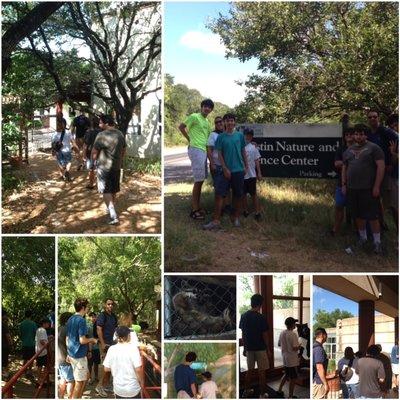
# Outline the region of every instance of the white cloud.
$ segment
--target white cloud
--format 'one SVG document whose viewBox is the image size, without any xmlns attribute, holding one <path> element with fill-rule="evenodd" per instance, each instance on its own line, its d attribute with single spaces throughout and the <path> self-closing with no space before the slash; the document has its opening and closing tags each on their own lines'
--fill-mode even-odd
<svg viewBox="0 0 400 400">
<path fill-rule="evenodd" d="M 184 46 L 188 48 L 202 51 L 202 52 L 210 54 L 225 55 L 225 46 L 222 44 L 219 36 L 215 34 L 198 31 L 188 31 L 180 38 L 179 43 Z"/>
</svg>

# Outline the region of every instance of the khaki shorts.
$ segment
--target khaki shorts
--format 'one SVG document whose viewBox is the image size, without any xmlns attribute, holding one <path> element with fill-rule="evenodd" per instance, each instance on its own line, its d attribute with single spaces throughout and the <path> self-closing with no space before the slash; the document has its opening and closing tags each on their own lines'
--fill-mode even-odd
<svg viewBox="0 0 400 400">
<path fill-rule="evenodd" d="M 189 399 L 191 398 L 187 392 L 183 390 L 180 390 L 177 394 L 177 398 L 180 399 Z"/>
<path fill-rule="evenodd" d="M 312 388 L 312 398 L 315 399 L 322 399 L 326 398 L 326 392 L 325 388 L 323 384 L 319 384 L 313 383 Z"/>
<path fill-rule="evenodd" d="M 89 376 L 88 364 L 87 359 L 86 357 L 79 358 L 75 358 L 69 357 L 69 360 L 73 370 L 74 381 L 84 381 L 88 380 Z"/>
<path fill-rule="evenodd" d="M 255 363 L 257 363 L 257 366 L 258 370 L 265 370 L 269 369 L 269 361 L 267 355 L 266 350 L 261 350 L 263 351 L 247 351 L 247 365 L 249 370 L 254 369 L 255 367 Z"/>
</svg>

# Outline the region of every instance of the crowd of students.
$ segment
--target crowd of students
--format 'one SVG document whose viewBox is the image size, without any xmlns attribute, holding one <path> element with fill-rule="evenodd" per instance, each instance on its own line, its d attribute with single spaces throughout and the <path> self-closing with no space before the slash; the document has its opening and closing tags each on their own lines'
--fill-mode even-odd
<svg viewBox="0 0 400 400">
<path fill-rule="evenodd" d="M 142 398 L 144 379 L 138 338 L 136 332 L 140 327 L 132 324 L 132 320 L 129 313 L 122 314 L 119 320 L 114 312 L 115 301 L 109 298 L 104 301 L 104 309 L 98 314 L 93 312 L 89 313 L 89 301 L 83 298 L 79 298 L 74 301 L 75 314 L 67 312 L 60 315 L 60 326 L 58 332 L 58 364 L 59 386 L 59 398 L 81 398 L 87 383 L 96 385 L 95 390 L 99 396 L 107 398 L 113 397 L 118 398 Z M 99 375 L 99 366 L 102 362 L 103 367 L 102 376 Z M 110 385 L 111 377 L 114 382 Z M 85 319 L 88 314 L 89 319 Z"/>
<path fill-rule="evenodd" d="M 313 399 L 320 399 L 327 398 L 330 389 L 328 380 L 336 377 L 340 377 L 343 398 L 389 398 L 398 397 L 399 352 L 399 347 L 397 342 L 393 347 L 390 355 L 383 352 L 381 345 L 377 344 L 370 345 L 365 353 L 359 351 L 355 353 L 352 347 L 347 347 L 344 353 L 344 357 L 339 360 L 334 374 L 328 375 L 328 358 L 323 346 L 327 339 L 328 335 L 324 328 L 317 328 L 315 331 L 315 341 L 313 347 Z"/>
<path fill-rule="evenodd" d="M 207 160 L 209 160 L 210 169 L 213 180 L 215 195 L 215 201 L 213 217 L 209 223 L 203 225 L 204 230 L 217 230 L 221 228 L 221 219 L 223 212 L 228 210 L 231 220 L 235 227 L 240 227 L 240 218 L 242 214 L 247 217 L 249 213 L 247 207 L 247 195 L 251 196 L 255 212 L 256 221 L 261 221 L 261 210 L 257 195 L 256 181 L 262 179 L 260 165 L 260 154 L 256 146 L 252 141 L 254 134 L 252 130 L 246 130 L 243 134 L 236 130 L 236 116 L 229 112 L 222 117 L 218 116 L 215 119 L 215 128 L 212 132 L 210 121 L 206 118 L 214 108 L 214 103 L 209 99 L 201 101 L 201 112 L 189 115 L 179 126 L 180 131 L 189 143 L 188 153 L 191 163 L 194 181 L 192 196 L 192 206 L 190 217 L 197 220 L 205 220 L 205 211 L 200 206 L 202 184 L 207 177 Z M 226 201 L 229 197 L 232 192 L 232 208 Z"/>
<path fill-rule="evenodd" d="M 108 223 L 114 225 L 119 223 L 116 207 L 116 195 L 120 190 L 121 170 L 126 147 L 125 135 L 117 129 L 113 117 L 109 115 L 93 116 L 91 120 L 82 113 L 73 119 L 69 132 L 66 121 L 60 112 L 57 117 L 57 130 L 52 137 L 52 152 L 57 162 L 60 178 L 67 182 L 72 182 L 71 172 L 73 150 L 78 162 L 77 168 L 78 172 L 85 166 L 88 172 L 88 183 L 85 187 L 90 190 L 96 188 L 95 171 L 97 175 L 97 191 L 102 194 L 110 219 Z"/>
</svg>

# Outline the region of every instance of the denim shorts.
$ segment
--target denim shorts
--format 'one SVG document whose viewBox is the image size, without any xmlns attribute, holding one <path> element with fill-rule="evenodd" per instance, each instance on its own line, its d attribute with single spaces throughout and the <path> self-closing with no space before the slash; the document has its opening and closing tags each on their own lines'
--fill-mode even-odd
<svg viewBox="0 0 400 400">
<path fill-rule="evenodd" d="M 337 185 L 335 192 L 335 203 L 336 207 L 340 207 L 342 208 L 346 206 L 346 197 L 342 192 L 342 188 L 338 186 Z"/>
<path fill-rule="evenodd" d="M 231 179 L 227 180 L 224 175 L 221 167 L 217 166 L 217 168 L 213 175 L 214 181 L 214 186 L 216 195 L 219 196 L 226 197 L 228 194 L 230 189 L 232 189 L 232 193 L 235 198 L 241 198 L 244 193 L 244 171 L 235 172 L 231 173 Z"/>
<path fill-rule="evenodd" d="M 72 158 L 72 154 L 69 150 L 69 152 L 67 152 L 60 151 L 56 153 L 57 161 L 60 166 L 64 167 L 69 163 L 71 162 Z"/>
<path fill-rule="evenodd" d="M 66 363 L 67 364 L 60 364 L 58 368 L 58 371 L 60 379 L 67 382 L 72 382 L 74 381 L 73 370 L 71 365 Z"/>
</svg>

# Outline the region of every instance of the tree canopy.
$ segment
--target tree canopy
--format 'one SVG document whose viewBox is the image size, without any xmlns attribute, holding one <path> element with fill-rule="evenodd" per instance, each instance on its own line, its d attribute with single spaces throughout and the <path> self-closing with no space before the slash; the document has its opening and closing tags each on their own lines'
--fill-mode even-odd
<svg viewBox="0 0 400 400">
<path fill-rule="evenodd" d="M 205 98 L 198 90 L 189 88 L 183 84 L 175 84 L 172 75 L 166 74 L 164 82 L 164 105 L 165 117 L 164 121 L 165 141 L 166 145 L 181 144 L 187 144 L 185 139 L 181 134 L 178 129 L 179 124 L 184 121 L 187 116 L 193 113 L 200 112 L 200 103 Z M 209 118 L 213 127 L 213 119 L 216 116 L 223 116 L 229 109 L 229 107 L 219 102 L 214 102 L 215 107 Z"/>
<path fill-rule="evenodd" d="M 48 315 L 51 310 L 54 311 L 55 297 L 55 239 L 51 237 L 3 237 L 2 242 L 2 307 L 9 315 L 11 328 L 15 331 L 18 325 L 23 319 L 26 310 L 32 310 L 33 318 L 37 323 L 42 318 Z"/>
<path fill-rule="evenodd" d="M 336 327 L 337 320 L 342 319 L 354 317 L 355 316 L 351 313 L 345 310 L 341 310 L 337 308 L 333 311 L 329 312 L 324 310 L 318 309 L 314 316 L 314 330 L 319 327 L 325 328 L 331 328 Z"/>
<path fill-rule="evenodd" d="M 227 56 L 245 61 L 253 58 L 257 59 L 259 73 L 250 75 L 245 83 L 247 90 L 247 97 L 237 108 L 240 119 L 250 122 L 298 122 L 329 121 L 345 112 L 358 114 L 368 108 L 374 108 L 386 115 L 395 111 L 398 103 L 398 2 L 237 2 L 232 4 L 228 15 L 220 15 L 210 25 L 211 29 L 220 36 L 227 49 Z"/>
<path fill-rule="evenodd" d="M 74 300 L 79 297 L 88 298 L 94 311 L 102 310 L 104 300 L 108 297 L 112 298 L 117 302 L 116 312 L 130 312 L 134 321 L 145 320 L 154 326 L 155 319 L 156 303 L 160 295 L 161 274 L 161 246 L 159 238 L 103 237 L 92 237 L 88 238 L 61 238 L 59 242 L 59 304 L 60 312 L 67 311 L 73 311 Z"/>
</svg>

